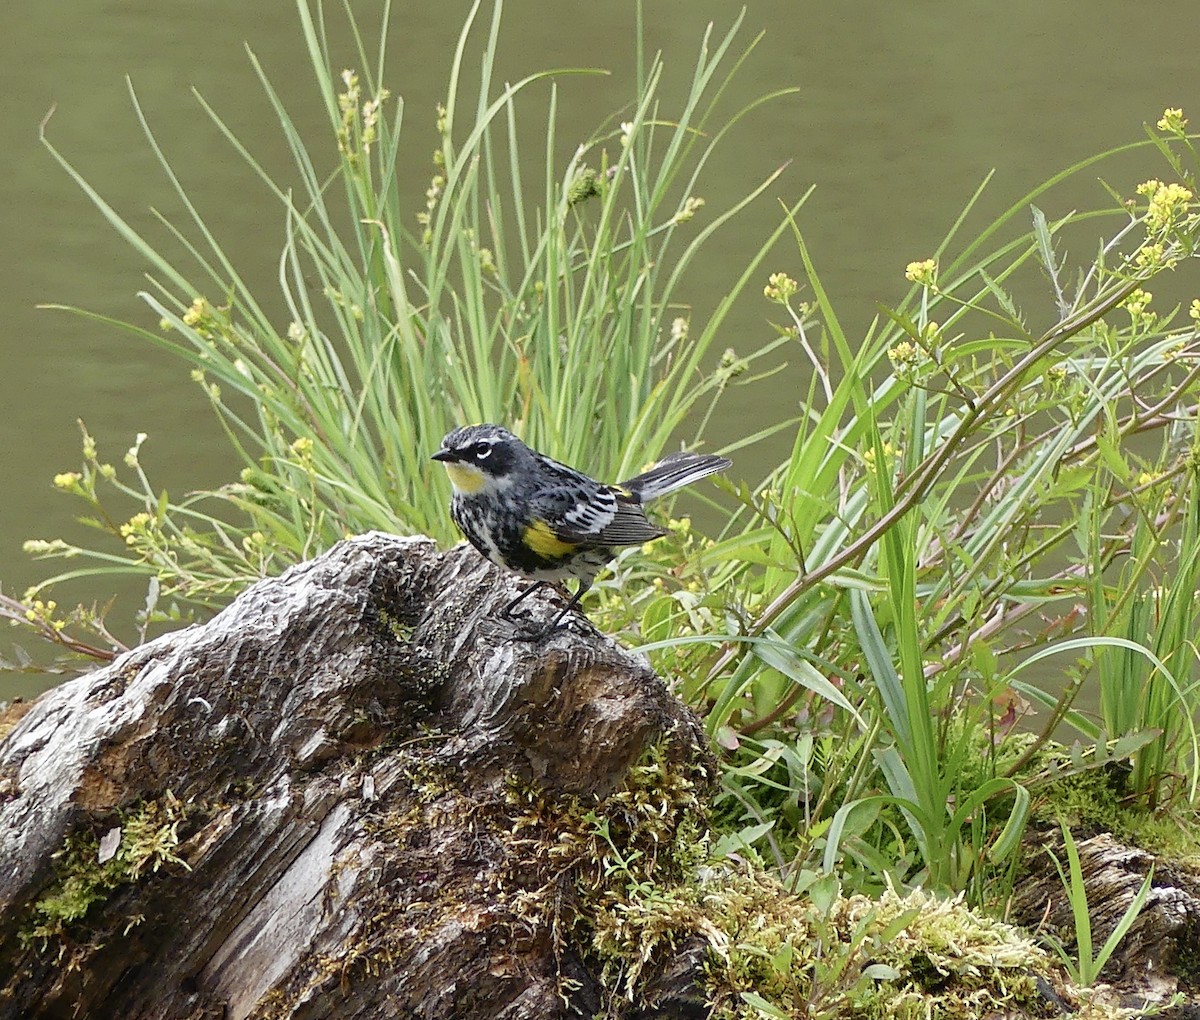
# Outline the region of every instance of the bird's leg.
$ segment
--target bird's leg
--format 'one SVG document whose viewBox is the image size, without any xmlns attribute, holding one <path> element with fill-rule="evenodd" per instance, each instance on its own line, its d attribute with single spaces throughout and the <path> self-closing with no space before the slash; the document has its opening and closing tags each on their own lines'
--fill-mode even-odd
<svg viewBox="0 0 1200 1020">
<path fill-rule="evenodd" d="M 591 588 L 591 583 L 580 580 L 578 589 L 574 595 L 569 601 L 546 627 L 545 632 L 549 632 L 557 627 L 567 613 L 577 606 L 584 595 Z"/>
<path fill-rule="evenodd" d="M 512 610 L 531 593 L 547 583 L 543 581 L 534 581 L 512 600 L 501 610 L 500 615 L 506 618 L 513 618 Z"/>
</svg>

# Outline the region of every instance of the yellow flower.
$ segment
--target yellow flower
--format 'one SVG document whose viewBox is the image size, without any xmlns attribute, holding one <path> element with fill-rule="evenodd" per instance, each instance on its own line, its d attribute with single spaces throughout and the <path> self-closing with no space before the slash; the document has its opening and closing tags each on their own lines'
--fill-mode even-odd
<svg viewBox="0 0 1200 1020">
<path fill-rule="evenodd" d="M 211 310 L 206 300 L 202 297 L 196 297 L 189 308 L 182 317 L 183 324 L 194 328 L 202 324 L 211 315 Z"/>
<path fill-rule="evenodd" d="M 82 475 L 78 472 L 66 472 L 54 475 L 53 483 L 55 487 L 64 490 L 72 490 L 78 487 L 79 482 L 82 480 Z"/>
<path fill-rule="evenodd" d="M 45 602 L 39 599 L 33 599 L 25 611 L 25 618 L 31 622 L 41 619 L 44 621 L 54 623 L 51 619 L 54 611 L 57 607 L 57 603 L 53 600 Z M 61 629 L 59 626 L 55 629 Z"/>
<path fill-rule="evenodd" d="M 1194 321 L 1200 322 L 1200 298 L 1196 299 L 1193 299 L 1190 305 L 1188 313 L 1190 318 Z"/>
<path fill-rule="evenodd" d="M 128 545 L 136 545 L 139 539 L 147 535 L 153 522 L 153 518 L 150 513 L 144 511 L 136 514 L 118 528 Z"/>
<path fill-rule="evenodd" d="M 783 273 L 774 273 L 769 278 L 768 283 L 764 288 L 764 295 L 767 299 L 784 305 L 798 290 L 798 282 Z"/>
<path fill-rule="evenodd" d="M 936 285 L 937 263 L 935 259 L 926 259 L 926 260 L 910 262 L 906 267 L 905 276 L 908 281 L 932 288 Z"/>
<path fill-rule="evenodd" d="M 1187 119 L 1183 117 L 1183 111 L 1179 108 L 1167 108 L 1156 125 L 1159 130 L 1175 134 L 1183 134 L 1187 124 Z"/>
<path fill-rule="evenodd" d="M 1186 210 L 1188 204 L 1193 198 L 1193 193 L 1184 186 L 1173 182 L 1167 185 L 1156 179 L 1149 179 L 1137 187 L 1137 193 L 1149 199 L 1145 219 L 1148 233 L 1160 232 L 1171 226 Z"/>
<path fill-rule="evenodd" d="M 1144 244 L 1136 253 L 1134 257 L 1134 263 L 1136 267 L 1142 270 L 1173 269 L 1179 260 L 1175 256 L 1167 255 L 1167 250 L 1161 242 Z"/>
<path fill-rule="evenodd" d="M 910 366 L 917 360 L 918 354 L 917 348 L 908 341 L 902 341 L 894 347 L 888 350 L 887 354 L 890 361 L 897 368 Z"/>
<path fill-rule="evenodd" d="M 1147 313 L 1153 296 L 1151 292 L 1138 288 L 1131 293 L 1122 304 L 1134 320 Z"/>
<path fill-rule="evenodd" d="M 885 441 L 882 445 L 882 450 L 886 462 L 890 464 L 895 461 L 901 451 L 899 447 Z M 874 447 L 871 447 L 864 451 L 863 456 L 864 465 L 868 473 L 873 474 L 877 467 Z"/>
</svg>

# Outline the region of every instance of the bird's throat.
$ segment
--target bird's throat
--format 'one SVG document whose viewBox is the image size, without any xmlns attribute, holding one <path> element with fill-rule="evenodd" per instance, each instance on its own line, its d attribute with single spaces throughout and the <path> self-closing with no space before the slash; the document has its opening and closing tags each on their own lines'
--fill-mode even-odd
<svg viewBox="0 0 1200 1020">
<path fill-rule="evenodd" d="M 483 472 L 474 466 L 458 463 L 445 463 L 445 469 L 455 490 L 464 494 L 473 494 L 478 492 L 483 488 L 485 480 Z"/>
</svg>

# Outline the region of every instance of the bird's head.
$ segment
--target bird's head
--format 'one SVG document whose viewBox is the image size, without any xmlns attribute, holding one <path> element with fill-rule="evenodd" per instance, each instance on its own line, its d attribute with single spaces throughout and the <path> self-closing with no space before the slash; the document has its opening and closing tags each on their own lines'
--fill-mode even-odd
<svg viewBox="0 0 1200 1020">
<path fill-rule="evenodd" d="M 460 427 L 445 435 L 439 450 L 431 457 L 443 464 L 454 488 L 458 493 L 469 494 L 509 484 L 514 469 L 531 453 L 519 439 L 502 427 L 490 423 Z"/>
</svg>

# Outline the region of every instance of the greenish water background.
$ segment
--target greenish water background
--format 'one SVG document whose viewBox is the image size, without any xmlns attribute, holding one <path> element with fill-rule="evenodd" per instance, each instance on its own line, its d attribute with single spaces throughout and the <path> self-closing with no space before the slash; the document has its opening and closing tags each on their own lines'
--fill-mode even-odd
<svg viewBox="0 0 1200 1020">
<path fill-rule="evenodd" d="M 117 461 L 139 430 L 150 434 L 142 459 L 155 483 L 173 491 L 221 484 L 237 470 L 205 402 L 182 363 L 92 322 L 34 307 L 40 302 L 68 303 L 153 326 L 153 318 L 135 297 L 145 269 L 37 142 L 38 124 L 56 103 L 49 131 L 58 146 L 133 225 L 163 239 L 148 210 L 181 213 L 137 127 L 123 79 L 129 74 L 157 134 L 208 222 L 251 282 L 272 293 L 282 229 L 278 209 L 208 122 L 189 92 L 195 86 L 250 145 L 269 171 L 287 176 L 288 158 L 243 46 L 254 50 L 314 147 L 329 145 L 292 3 L 211 0 L 169 5 L 136 0 L 0 6 L 0 276 L 0 473 L 0 584 L 17 594 L 46 571 L 20 551 L 26 537 L 78 536 L 79 503 L 54 491 L 50 479 L 80 461 L 76 417 L 83 417 L 107 459 Z M 785 161 L 791 166 L 779 184 L 696 266 L 689 283 L 698 316 L 724 291 L 778 216 L 777 199 L 793 200 L 815 182 L 817 190 L 802 212 L 801 226 L 849 332 L 862 334 L 880 302 L 893 303 L 904 288 L 903 265 L 930 252 L 989 169 L 997 172 L 982 209 L 995 213 L 1059 169 L 1095 152 L 1133 139 L 1168 106 L 1182 106 L 1200 125 L 1200 78 L 1192 0 L 1127 4 L 1111 0 L 991 3 L 806 3 L 748 0 L 743 39 L 766 33 L 738 80 L 728 113 L 762 92 L 795 85 L 800 92 L 760 110 L 742 126 L 698 189 L 711 210 L 722 208 Z M 562 123 L 585 137 L 603 114 L 621 111 L 632 89 L 633 5 L 507 3 L 501 74 L 513 78 L 548 67 L 601 66 L 614 72 L 607 78 L 565 79 L 560 86 Z M 388 87 L 405 98 L 414 154 L 405 170 L 414 211 L 420 207 L 434 141 L 433 115 L 467 3 L 449 0 L 437 5 L 396 4 Z M 685 85 L 706 23 L 728 26 L 740 6 L 711 0 L 647 0 L 648 45 L 666 51 L 670 94 Z M 756 388 L 732 390 L 714 421 L 711 438 L 718 443 L 793 413 L 804 382 L 799 363 Z M 748 351 L 770 335 L 769 310 L 756 286 L 730 322 L 726 344 Z M 1164 168 L 1149 156 L 1110 165 L 1106 179 L 1124 193 Z M 1053 194 L 1045 209 L 1051 216 L 1104 200 L 1098 184 L 1085 180 Z M 784 440 L 739 457 L 739 473 L 752 480 L 783 454 Z M 1050 310 L 1033 281 L 1025 302 L 1035 329 Z M 37 689 L 37 681 L 0 677 L 0 698 Z M 795 253 L 785 245 L 768 267 L 801 276 Z M 127 622 L 141 594 L 126 588 L 113 618 Z M 63 592 L 59 602 L 108 598 L 94 587 Z M 1178 273 L 1181 290 L 1200 294 L 1194 267 Z M 367 25 L 375 3 L 354 4 Z"/>
</svg>

